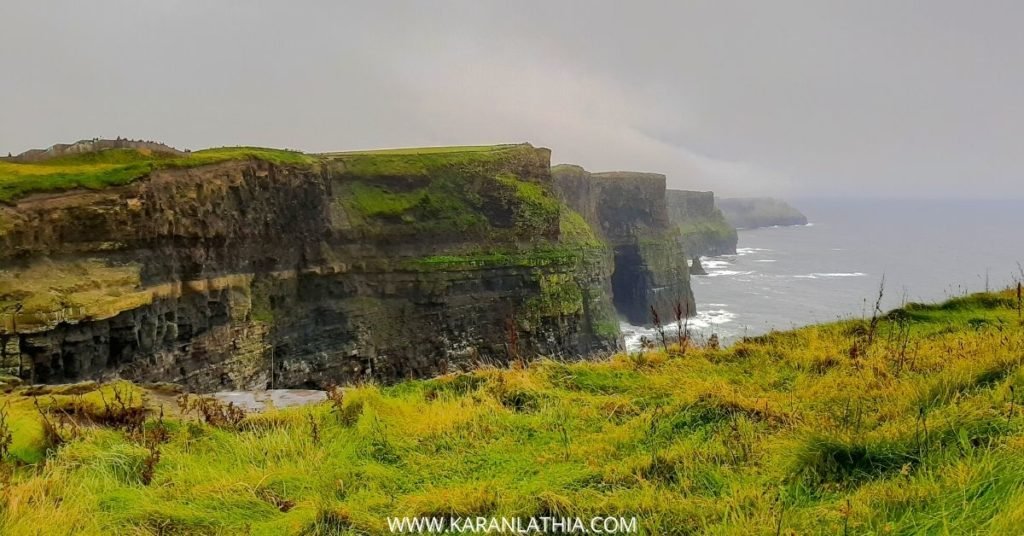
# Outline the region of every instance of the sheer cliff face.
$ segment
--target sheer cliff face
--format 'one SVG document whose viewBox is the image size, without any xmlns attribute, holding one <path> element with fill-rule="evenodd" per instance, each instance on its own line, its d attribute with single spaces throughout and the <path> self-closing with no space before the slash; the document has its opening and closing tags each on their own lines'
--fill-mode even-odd
<svg viewBox="0 0 1024 536">
<path fill-rule="evenodd" d="M 738 240 L 738 235 L 735 228 L 727 222 L 721 211 L 716 207 L 714 193 L 693 191 L 667 190 L 668 215 L 671 223 L 679 228 L 683 249 L 688 257 L 735 254 Z"/>
<path fill-rule="evenodd" d="M 772 198 L 727 198 L 719 200 L 719 205 L 726 219 L 734 226 L 741 229 L 749 229 L 761 227 L 799 225 L 806 225 L 808 221 L 805 215 L 784 201 Z"/>
<path fill-rule="evenodd" d="M 616 308 L 630 323 L 643 325 L 652 323 L 651 307 L 655 308 L 663 323 L 673 319 L 676 306 L 691 316 L 695 311 L 686 260 L 679 243 L 680 235 L 670 222 L 666 199 L 665 175 L 629 172 L 591 173 L 577 166 L 561 165 L 552 169 L 554 184 L 559 196 L 597 229 L 614 250 L 614 272 L 612 276 L 612 293 Z"/>
<path fill-rule="evenodd" d="M 4 370 L 43 383 L 118 376 L 144 381 L 176 381 L 195 389 L 289 387 L 438 374 L 459 367 L 544 355 L 578 356 L 619 346 L 618 333 L 607 288 L 613 256 L 576 214 L 564 208 L 552 194 L 548 151 L 525 145 L 438 153 L 338 154 L 308 166 L 273 164 L 258 160 L 235 161 L 189 169 L 165 169 L 126 186 L 32 196 L 0 209 L 0 364 Z"/>
</svg>

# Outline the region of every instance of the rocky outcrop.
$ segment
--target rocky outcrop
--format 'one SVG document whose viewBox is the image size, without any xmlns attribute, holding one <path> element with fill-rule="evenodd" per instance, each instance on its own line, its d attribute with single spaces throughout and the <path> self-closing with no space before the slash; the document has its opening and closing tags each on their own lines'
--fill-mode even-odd
<svg viewBox="0 0 1024 536">
<path fill-rule="evenodd" d="M 704 269 L 699 256 L 694 256 L 692 260 L 690 265 L 689 272 L 692 275 L 708 275 L 707 271 Z"/>
<path fill-rule="evenodd" d="M 668 190 L 666 199 L 670 221 L 679 228 L 682 246 L 688 256 L 710 256 L 735 254 L 738 240 L 737 230 L 726 219 L 715 203 L 714 192 Z"/>
<path fill-rule="evenodd" d="M 113 149 L 127 149 L 147 152 L 171 156 L 185 156 L 187 152 L 178 150 L 160 142 L 122 139 L 104 139 L 96 138 L 89 140 L 82 140 L 69 144 L 56 144 L 46 149 L 34 149 L 26 151 L 15 156 L 11 156 L 1 159 L 9 162 L 22 163 L 34 163 L 67 156 L 98 152 Z"/>
<path fill-rule="evenodd" d="M 719 200 L 719 206 L 728 222 L 738 229 L 749 229 L 761 227 L 799 225 L 806 225 L 808 221 L 805 215 L 784 201 L 772 198 L 729 198 Z"/>
<path fill-rule="evenodd" d="M 552 169 L 555 188 L 560 198 L 584 217 L 614 249 L 614 270 L 612 277 L 612 294 L 617 311 L 631 323 L 641 325 L 650 324 L 652 320 L 651 307 L 657 311 L 661 319 L 671 319 L 677 306 L 692 314 L 695 310 L 686 261 L 680 246 L 678 230 L 670 223 L 666 203 L 665 176 L 660 174 L 628 172 L 590 173 L 577 165 L 559 165 Z"/>
<path fill-rule="evenodd" d="M 303 165 L 244 159 L 191 168 L 157 170 L 131 184 L 103 189 L 31 195 L 0 209 L 0 367 L 38 383 L 118 376 L 140 381 L 174 381 L 196 390 L 313 386 L 373 379 L 385 381 L 434 374 L 482 363 L 502 363 L 542 355 L 572 357 L 618 348 L 620 341 L 609 290 L 614 255 L 579 215 L 560 204 L 553 194 L 548 150 L 522 145 L 454 150 L 337 154 Z"/>
</svg>

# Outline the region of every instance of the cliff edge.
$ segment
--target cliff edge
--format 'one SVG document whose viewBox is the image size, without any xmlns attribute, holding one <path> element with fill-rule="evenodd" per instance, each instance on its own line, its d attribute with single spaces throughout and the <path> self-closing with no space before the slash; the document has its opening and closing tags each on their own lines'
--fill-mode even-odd
<svg viewBox="0 0 1024 536">
<path fill-rule="evenodd" d="M 669 218 L 672 224 L 679 228 L 681 244 L 686 254 L 692 257 L 735 254 L 738 241 L 737 231 L 726 219 L 722 212 L 716 205 L 714 192 L 667 190 L 666 196 Z"/>
<path fill-rule="evenodd" d="M 559 165 L 551 168 L 555 189 L 559 197 L 585 219 L 611 247 L 614 253 L 614 269 L 611 282 L 613 299 L 617 311 L 634 325 L 649 325 L 652 321 L 652 307 L 663 322 L 671 321 L 678 306 L 686 315 L 696 314 L 686 261 L 681 247 L 679 231 L 670 222 L 666 199 L 665 175 L 655 173 L 621 172 L 591 173 L 576 165 Z"/>
<path fill-rule="evenodd" d="M 0 369 L 35 382 L 61 382 L 108 377 L 177 382 L 195 390 L 309 386 L 427 376 L 486 363 L 500 364 L 541 355 L 573 358 L 620 347 L 618 327 L 610 297 L 613 252 L 581 217 L 554 197 L 548 150 L 524 145 L 412 149 L 314 155 L 258 148 L 215 149 L 178 155 L 118 148 L 95 153 L 64 155 L 34 163 L 0 162 Z"/>
</svg>

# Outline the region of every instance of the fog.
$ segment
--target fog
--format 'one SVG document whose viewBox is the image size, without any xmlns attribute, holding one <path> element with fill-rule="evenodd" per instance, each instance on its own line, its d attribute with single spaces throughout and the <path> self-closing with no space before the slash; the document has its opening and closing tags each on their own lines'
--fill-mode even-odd
<svg viewBox="0 0 1024 536">
<path fill-rule="evenodd" d="M 1024 162 L 1024 38 L 1018 28 L 1024 9 L 1018 2 L 870 1 L 513 2 L 140 1 L 65 2 L 5 0 L 0 8 L 0 58 L 2 62 L 0 152 L 13 152 L 98 136 L 155 139 L 183 148 L 229 145 L 260 145 L 318 151 L 421 145 L 476 144 L 525 141 L 552 148 L 555 162 L 575 162 L 593 170 L 629 169 L 666 172 L 672 187 L 714 190 L 723 195 L 953 197 L 1024 196 Z"/>
</svg>

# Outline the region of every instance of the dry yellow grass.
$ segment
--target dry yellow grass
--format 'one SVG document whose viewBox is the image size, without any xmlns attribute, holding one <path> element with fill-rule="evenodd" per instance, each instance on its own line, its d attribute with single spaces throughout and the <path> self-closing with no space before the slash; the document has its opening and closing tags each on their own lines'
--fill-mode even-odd
<svg viewBox="0 0 1024 536">
<path fill-rule="evenodd" d="M 223 428 L 184 418 L 170 419 L 150 483 L 143 478 L 150 452 L 144 437 L 103 426 L 84 427 L 80 436 L 55 449 L 43 444 L 29 392 L 6 394 L 15 440 L 1 497 L 0 532 L 7 534 L 379 534 L 387 531 L 387 515 L 581 516 L 610 515 L 636 516 L 644 534 L 1008 534 L 1021 525 L 1024 493 L 1024 419 L 1021 415 L 1024 339 L 1013 295 L 1005 293 L 965 297 L 939 306 L 910 306 L 882 321 L 867 346 L 869 322 L 849 321 L 766 335 L 719 350 L 693 348 L 579 363 L 539 361 L 524 369 L 490 369 L 385 387 L 368 385 L 346 390 L 344 401 L 247 417 L 239 426 Z M 76 395 L 58 395 L 57 404 L 74 402 Z"/>
</svg>

